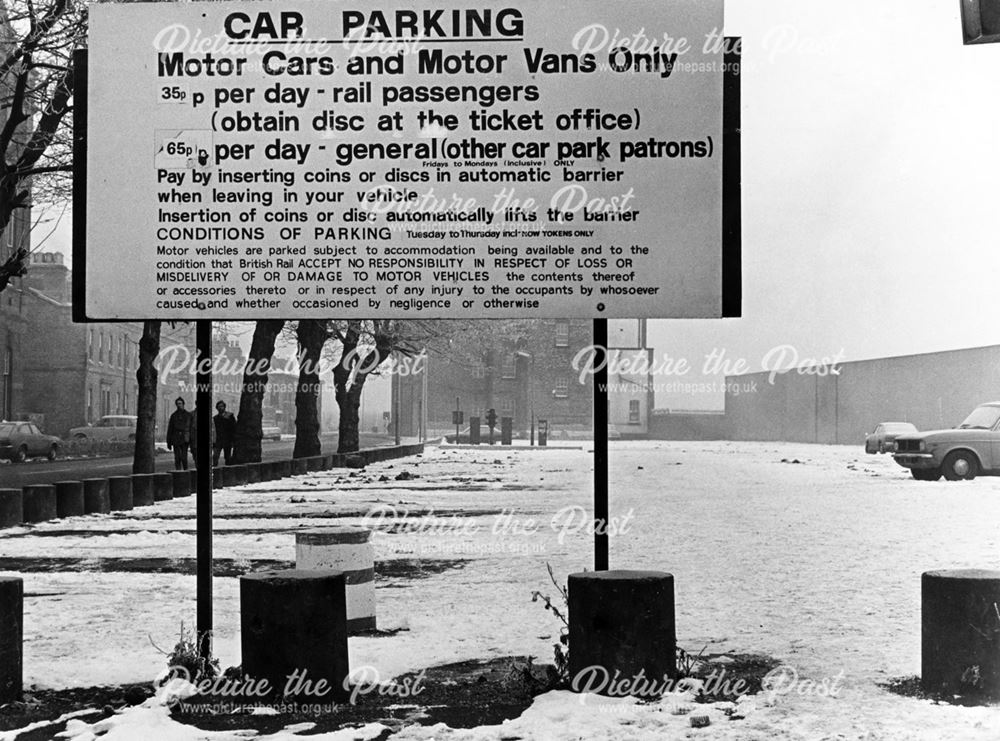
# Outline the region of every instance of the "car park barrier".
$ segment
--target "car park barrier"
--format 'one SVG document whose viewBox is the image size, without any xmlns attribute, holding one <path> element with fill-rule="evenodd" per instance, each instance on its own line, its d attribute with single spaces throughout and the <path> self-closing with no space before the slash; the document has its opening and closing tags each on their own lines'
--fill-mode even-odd
<svg viewBox="0 0 1000 741">
<path fill-rule="evenodd" d="M 969 569 L 925 572 L 922 576 L 922 659 L 921 682 L 924 690 L 934 695 L 955 696 L 990 703 L 1000 701 L 1000 651 L 996 645 L 1000 632 L 1000 571 Z"/>
<path fill-rule="evenodd" d="M 84 494 L 84 487 L 82 481 L 61 481 L 55 483 L 57 514 L 59 518 L 85 515 Z"/>
<path fill-rule="evenodd" d="M 255 573 L 240 577 L 240 593 L 242 673 L 256 682 L 265 678 L 280 698 L 289 676 L 294 673 L 311 681 L 314 687 L 319 680 L 325 680 L 330 691 L 320 699 L 313 697 L 311 701 L 330 703 L 344 700 L 349 695 L 344 683 L 349 673 L 348 638 L 346 615 L 345 578 L 343 574 L 330 571 L 287 570 Z M 298 702 L 310 702 L 310 697 L 289 698 Z"/>
<path fill-rule="evenodd" d="M 83 480 L 84 492 L 84 508 L 85 514 L 106 514 L 110 512 L 110 502 L 107 479 L 97 478 Z"/>
<path fill-rule="evenodd" d="M 15 527 L 23 524 L 23 494 L 22 490 L 9 488 L 10 489 L 0 489 L 0 528 Z"/>
<path fill-rule="evenodd" d="M 676 637 L 673 575 L 664 572 L 619 570 L 576 573 L 568 576 L 569 642 L 572 649 L 569 655 L 570 689 L 607 695 L 615 692 L 609 683 L 597 681 L 602 677 L 619 677 L 636 689 L 664 677 L 676 678 Z M 644 676 L 647 682 L 631 681 Z M 585 687 L 574 682 L 588 682 Z"/>
<path fill-rule="evenodd" d="M 37 523 L 57 519 L 57 504 L 55 486 L 48 484 L 23 486 L 23 518 L 25 523 Z"/>
<path fill-rule="evenodd" d="M 0 577 L 0 705 L 20 700 L 23 687 L 23 580 L 18 577 Z"/>
<path fill-rule="evenodd" d="M 133 509 L 134 505 L 131 476 L 117 476 L 108 478 L 108 489 L 110 508 L 111 511 L 129 511 Z"/>
</svg>

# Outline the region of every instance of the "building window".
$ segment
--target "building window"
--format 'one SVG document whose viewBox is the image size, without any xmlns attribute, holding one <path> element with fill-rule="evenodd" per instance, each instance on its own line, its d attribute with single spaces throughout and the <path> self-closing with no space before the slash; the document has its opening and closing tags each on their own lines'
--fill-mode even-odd
<svg viewBox="0 0 1000 741">
<path fill-rule="evenodd" d="M 485 376 L 485 368 L 484 364 L 480 362 L 476 362 L 472 367 L 471 372 L 472 377 L 476 379 L 483 379 Z"/>
<path fill-rule="evenodd" d="M 98 358 L 99 362 L 104 363 L 104 335 L 103 331 L 99 332 L 98 353 Z"/>
<path fill-rule="evenodd" d="M 90 328 L 89 332 L 88 349 L 88 358 L 93 361 L 94 357 L 94 330 Z"/>
<path fill-rule="evenodd" d="M 502 361 L 501 370 L 501 377 L 504 379 L 514 379 L 516 376 L 516 367 L 514 354 L 505 354 Z"/>
<path fill-rule="evenodd" d="M 89 387 L 87 395 L 87 421 L 92 422 L 94 418 L 94 392 L 93 387 Z"/>
<path fill-rule="evenodd" d="M 629 417 L 628 419 L 629 423 L 637 424 L 640 423 L 640 400 L 629 400 Z"/>
<path fill-rule="evenodd" d="M 569 343 L 569 322 L 563 321 L 556 322 L 555 331 L 555 347 L 568 347 Z"/>
<path fill-rule="evenodd" d="M 512 398 L 505 397 L 500 400 L 500 408 L 501 416 L 511 416 L 513 413 L 514 407 Z"/>
<path fill-rule="evenodd" d="M 119 359 L 118 361 L 119 367 L 125 368 L 126 358 L 126 346 L 127 340 L 125 336 L 122 336 L 119 341 Z"/>
<path fill-rule="evenodd" d="M 563 376 L 564 377 L 558 377 L 555 382 L 554 396 L 561 398 L 566 398 L 568 394 L 569 383 L 568 378 Z"/>
</svg>

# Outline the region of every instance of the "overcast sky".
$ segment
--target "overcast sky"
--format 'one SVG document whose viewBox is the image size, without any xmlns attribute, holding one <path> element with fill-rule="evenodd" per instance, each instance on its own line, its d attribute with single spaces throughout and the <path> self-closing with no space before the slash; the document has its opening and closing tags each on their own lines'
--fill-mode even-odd
<svg viewBox="0 0 1000 741">
<path fill-rule="evenodd" d="M 649 336 L 658 354 L 687 358 L 696 369 L 714 347 L 758 370 L 770 348 L 790 344 L 801 359 L 816 357 L 858 359 L 1000 343 L 1000 253 L 995 225 L 1000 207 L 1000 137 L 997 133 L 1000 109 L 1000 44 L 969 47 L 963 45 L 957 0 L 843 0 L 835 3 L 812 0 L 727 0 L 726 32 L 744 38 L 743 109 L 743 319 L 653 321 Z M 657 393 L 657 406 L 705 408 L 722 405 L 719 396 Z M 42 249 L 69 250 L 69 217 Z"/>
<path fill-rule="evenodd" d="M 962 46 L 959 2 L 932 0 L 846 0 L 834 3 L 805 0 L 727 0 L 726 32 L 744 38 L 743 109 L 743 318 L 738 320 L 655 321 L 650 323 L 650 338 L 658 353 L 687 358 L 696 366 L 715 347 L 747 360 L 757 371 L 770 348 L 789 343 L 801 358 L 842 356 L 858 359 L 1000 343 L 1000 252 L 995 225 L 1000 207 L 1000 137 L 997 133 L 1000 109 L 1000 45 Z M 711 407 L 722 402 L 658 393 L 657 406 Z"/>
</svg>

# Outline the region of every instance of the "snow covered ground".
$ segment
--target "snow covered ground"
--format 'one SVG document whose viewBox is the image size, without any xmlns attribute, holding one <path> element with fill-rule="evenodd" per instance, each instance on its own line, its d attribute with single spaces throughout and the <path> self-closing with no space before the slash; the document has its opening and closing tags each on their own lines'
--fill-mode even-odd
<svg viewBox="0 0 1000 741">
<path fill-rule="evenodd" d="M 561 693 L 542 695 L 523 716 L 502 726 L 456 731 L 441 726 L 409 728 L 394 739 L 471 738 L 967 739 L 1000 739 L 1000 709 L 955 707 L 902 697 L 881 689 L 878 683 L 920 672 L 920 574 L 928 569 L 968 567 L 1000 569 L 1000 478 L 957 483 L 914 481 L 887 456 L 868 456 L 858 447 L 762 443 L 614 442 L 611 446 L 611 514 L 624 531 L 611 539 L 611 568 L 660 569 L 675 574 L 678 644 L 692 652 L 768 654 L 783 662 L 799 679 L 789 692 L 750 699 L 746 720 L 727 721 L 720 708 L 708 710 L 714 721 L 706 730 L 690 728 L 687 698 L 674 695 L 655 705 Z M 592 500 L 592 461 L 587 446 L 578 450 L 430 448 L 422 458 L 376 464 L 356 476 L 337 470 L 217 492 L 215 554 L 232 574 L 294 559 L 294 529 L 324 524 L 325 518 L 375 527 L 379 626 L 409 626 L 393 637 L 350 639 L 351 667 L 372 666 L 382 678 L 452 661 L 530 653 L 548 662 L 559 625 L 529 597 L 533 589 L 554 595 L 544 564 L 559 576 L 592 567 L 592 540 L 584 514 Z M 169 649 L 181 625 L 194 623 L 194 497 L 112 516 L 77 518 L 0 532 L 0 569 L 20 558 L 53 571 L 25 573 L 25 676 L 28 684 L 63 687 L 149 681 L 165 664 L 152 642 Z M 107 728 L 106 738 L 136 738 L 136 729 L 162 723 L 150 738 L 238 738 L 232 734 L 206 734 L 170 722 L 152 703 L 106 720 L 98 730 L 77 721 L 76 739 Z M 224 665 L 239 663 L 238 579 L 231 576 L 215 579 L 216 651 Z M 318 739 L 374 737 L 381 729 L 313 736 Z M 121 572 L 122 560 L 146 563 L 137 572 Z M 394 480 L 404 470 L 418 478 Z"/>
</svg>

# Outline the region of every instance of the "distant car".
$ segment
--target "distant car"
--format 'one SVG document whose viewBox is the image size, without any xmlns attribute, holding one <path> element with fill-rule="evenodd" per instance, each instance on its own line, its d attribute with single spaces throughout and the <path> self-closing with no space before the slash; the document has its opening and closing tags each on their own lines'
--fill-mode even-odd
<svg viewBox="0 0 1000 741">
<path fill-rule="evenodd" d="M 914 478 L 926 481 L 935 481 L 943 475 L 949 481 L 974 479 L 978 475 L 1000 476 L 1000 401 L 979 405 L 957 428 L 900 435 L 896 439 L 896 451 L 892 456 L 899 465 L 910 469 Z"/>
<path fill-rule="evenodd" d="M 23 462 L 29 457 L 39 457 L 44 456 L 51 460 L 56 460 L 61 442 L 60 438 L 42 433 L 34 423 L 28 422 L 0 422 L 0 458 L 4 458 L 16 463 Z"/>
<path fill-rule="evenodd" d="M 607 440 L 614 440 L 621 439 L 621 433 L 614 425 L 609 423 L 607 431 Z"/>
<path fill-rule="evenodd" d="M 918 432 L 917 428 L 911 423 L 899 422 L 884 422 L 876 425 L 874 431 L 866 436 L 865 443 L 865 451 L 870 454 L 891 452 L 896 450 L 895 440 L 898 436 L 904 434 L 909 434 Z"/>
<path fill-rule="evenodd" d="M 262 426 L 262 439 L 274 440 L 281 441 L 281 431 L 280 427 L 272 425 Z"/>
<path fill-rule="evenodd" d="M 115 441 L 135 441 L 136 435 L 137 416 L 132 415 L 104 415 L 96 424 L 76 427 L 72 428 L 69 432 L 69 436 L 75 439 L 79 439 Z"/>
</svg>

